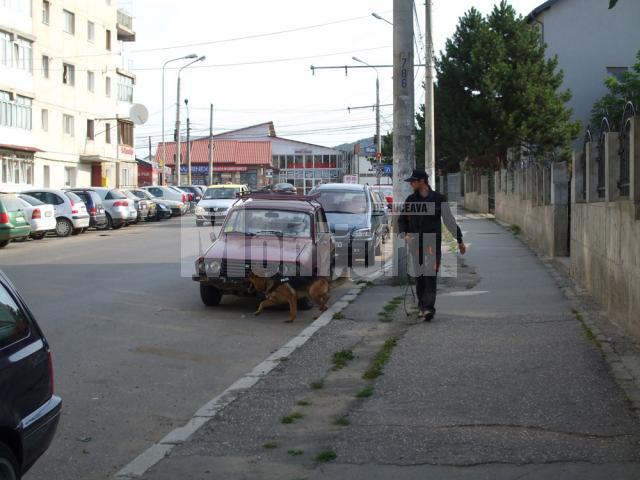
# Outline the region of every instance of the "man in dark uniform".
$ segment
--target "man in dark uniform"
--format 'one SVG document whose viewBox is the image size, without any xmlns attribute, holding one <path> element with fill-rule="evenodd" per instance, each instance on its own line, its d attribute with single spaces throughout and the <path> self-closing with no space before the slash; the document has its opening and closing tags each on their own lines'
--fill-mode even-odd
<svg viewBox="0 0 640 480">
<path fill-rule="evenodd" d="M 408 196 L 403 206 L 398 222 L 399 232 L 407 241 L 407 253 L 412 265 L 409 273 L 416 278 L 416 286 L 419 312 L 418 317 L 426 321 L 431 321 L 436 313 L 435 307 L 437 284 L 437 275 L 440 265 L 441 255 L 442 221 L 457 241 L 460 253 L 464 255 L 466 250 L 461 231 L 455 220 L 445 196 L 430 188 L 428 181 L 429 177 L 425 171 L 416 169 L 406 181 L 410 183 L 414 193 Z"/>
</svg>

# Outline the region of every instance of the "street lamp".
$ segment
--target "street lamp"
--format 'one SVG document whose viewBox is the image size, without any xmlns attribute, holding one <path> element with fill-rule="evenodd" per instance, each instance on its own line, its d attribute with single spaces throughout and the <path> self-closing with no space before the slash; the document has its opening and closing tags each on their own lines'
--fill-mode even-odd
<svg viewBox="0 0 640 480">
<path fill-rule="evenodd" d="M 377 184 L 380 184 L 380 174 L 381 152 L 381 144 L 380 121 L 380 107 L 379 84 L 379 73 L 377 68 L 360 59 L 357 57 L 353 56 L 352 59 L 357 62 L 361 63 L 369 67 L 374 69 L 376 73 L 376 136 L 377 142 L 376 153 L 377 167 L 376 171 L 377 179 Z"/>
<path fill-rule="evenodd" d="M 391 25 L 393 25 L 393 23 L 376 13 L 374 12 L 373 11 L 371 15 L 375 18 L 379 20 L 385 21 L 387 23 Z"/>
<path fill-rule="evenodd" d="M 176 115 L 176 131 L 177 135 L 176 142 L 176 158 L 177 180 L 177 186 L 181 186 L 181 174 L 180 170 L 181 166 L 181 156 L 180 133 L 180 98 L 181 76 L 182 71 L 197 62 L 205 60 L 206 56 L 202 56 L 198 58 L 180 68 L 178 72 L 177 85 Z"/>
<path fill-rule="evenodd" d="M 189 55 L 172 59 L 167 61 L 163 64 L 162 71 L 162 135 L 163 148 L 162 157 L 162 163 L 161 167 L 164 168 L 164 164 L 166 157 L 165 127 L 165 69 L 168 64 L 176 61 L 197 58 L 197 54 L 191 54 Z"/>
</svg>

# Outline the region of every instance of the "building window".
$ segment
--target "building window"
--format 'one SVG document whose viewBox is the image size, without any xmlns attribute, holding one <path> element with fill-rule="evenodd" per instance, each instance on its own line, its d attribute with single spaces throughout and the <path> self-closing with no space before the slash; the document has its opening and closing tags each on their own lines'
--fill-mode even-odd
<svg viewBox="0 0 640 480">
<path fill-rule="evenodd" d="M 133 87 L 134 83 L 132 78 L 122 75 L 118 75 L 118 100 L 120 101 L 132 103 L 133 101 Z"/>
<path fill-rule="evenodd" d="M 88 21 L 87 24 L 87 40 L 92 43 L 94 43 L 95 37 L 95 26 L 94 22 Z"/>
<path fill-rule="evenodd" d="M 1 175 L 0 182 L 7 184 L 24 184 L 33 185 L 33 155 L 19 153 L 7 150 L 0 150 L 0 165 Z"/>
<path fill-rule="evenodd" d="M 110 123 L 106 123 L 105 126 L 105 143 L 110 144 L 111 144 L 111 127 Z"/>
<path fill-rule="evenodd" d="M 63 28 L 64 32 L 74 35 L 75 33 L 75 14 L 69 11 L 65 10 L 63 10 L 63 14 L 64 20 Z"/>
<path fill-rule="evenodd" d="M 13 65 L 16 69 L 27 71 L 31 73 L 33 69 L 33 59 L 32 55 L 33 53 L 32 42 L 23 38 L 17 37 L 13 44 Z"/>
<path fill-rule="evenodd" d="M 64 176 L 64 181 L 65 187 L 73 187 L 75 182 L 75 175 L 76 169 L 73 167 L 65 167 Z"/>
<path fill-rule="evenodd" d="M 89 140 L 93 140 L 95 139 L 94 120 L 92 119 L 88 119 L 87 122 L 87 139 Z"/>
<path fill-rule="evenodd" d="M 74 86 L 75 84 L 75 68 L 74 66 L 69 64 L 63 63 L 63 84 L 69 85 L 70 86 Z"/>
<path fill-rule="evenodd" d="M 111 79 L 110 77 L 106 77 L 105 82 L 105 93 L 106 97 L 111 97 Z"/>
<path fill-rule="evenodd" d="M 50 2 L 46 0 L 43 0 L 42 5 L 42 23 L 48 25 L 49 25 L 50 21 Z"/>
<path fill-rule="evenodd" d="M 32 130 L 32 99 L 18 95 L 13 95 L 8 92 L 0 91 L 0 126 L 12 127 L 27 130 Z"/>
<path fill-rule="evenodd" d="M 106 30 L 106 50 L 111 51 L 111 32 L 110 30 Z"/>
<path fill-rule="evenodd" d="M 42 71 L 43 77 L 48 79 L 49 77 L 49 57 L 43 54 L 42 59 Z"/>
<path fill-rule="evenodd" d="M 124 145 L 133 146 L 133 123 L 129 122 L 122 121 L 118 121 L 118 143 Z"/>
<path fill-rule="evenodd" d="M 10 33 L 0 30 L 0 64 L 9 67 L 12 63 L 12 53 L 11 49 L 12 37 Z"/>
<path fill-rule="evenodd" d="M 129 179 L 130 181 L 129 169 L 125 168 L 123 168 L 122 171 L 122 185 L 127 186 L 131 185 L 130 184 Z"/>
<path fill-rule="evenodd" d="M 48 110 L 46 109 L 42 109 L 41 112 L 41 127 L 43 131 L 48 132 Z"/>
<path fill-rule="evenodd" d="M 606 67 L 606 71 L 608 76 L 616 78 L 619 81 L 623 80 L 623 78 L 624 74 L 628 71 L 628 67 Z"/>
<path fill-rule="evenodd" d="M 64 134 L 70 136 L 74 136 L 74 117 L 70 115 L 64 114 L 63 115 L 63 130 Z"/>
<path fill-rule="evenodd" d="M 94 72 L 88 71 L 87 74 L 87 87 L 88 91 L 93 92 L 95 91 L 95 77 Z"/>
</svg>

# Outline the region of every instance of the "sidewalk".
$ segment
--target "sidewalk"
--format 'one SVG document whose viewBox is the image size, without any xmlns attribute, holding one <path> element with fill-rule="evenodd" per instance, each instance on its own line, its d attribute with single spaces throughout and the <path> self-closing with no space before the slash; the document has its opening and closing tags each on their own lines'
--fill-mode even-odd
<svg viewBox="0 0 640 480">
<path fill-rule="evenodd" d="M 437 318 L 431 323 L 417 323 L 403 313 L 405 288 L 378 284 L 368 288 L 338 316 L 269 375 L 233 403 L 144 475 L 143 479 L 395 479 L 601 479 L 636 479 L 640 477 L 640 422 L 630 408 L 630 402 L 613 379 L 597 345 L 589 339 L 555 282 L 536 256 L 508 231 L 488 220 L 462 214 L 469 250 L 455 279 L 444 279 L 439 290 Z M 383 364 L 380 352 L 390 353 L 381 376 L 363 380 L 363 373 Z"/>
</svg>

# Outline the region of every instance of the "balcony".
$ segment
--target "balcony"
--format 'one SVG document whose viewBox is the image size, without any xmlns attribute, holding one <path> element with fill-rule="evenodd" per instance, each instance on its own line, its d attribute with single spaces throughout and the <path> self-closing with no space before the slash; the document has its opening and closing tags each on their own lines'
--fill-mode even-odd
<svg viewBox="0 0 640 480">
<path fill-rule="evenodd" d="M 127 13 L 123 10 L 119 9 L 117 12 L 117 36 L 118 40 L 127 42 L 131 42 L 135 41 L 136 34 L 133 29 L 133 17 Z"/>
</svg>

